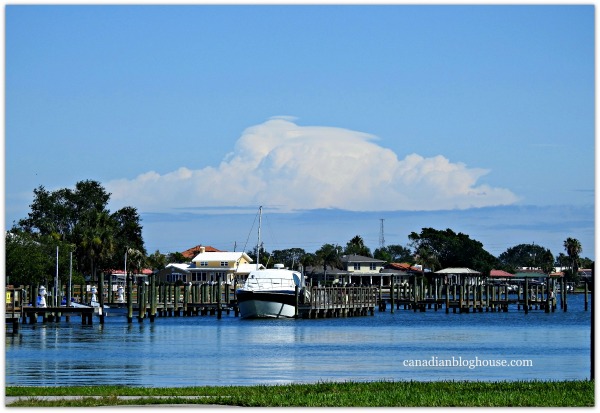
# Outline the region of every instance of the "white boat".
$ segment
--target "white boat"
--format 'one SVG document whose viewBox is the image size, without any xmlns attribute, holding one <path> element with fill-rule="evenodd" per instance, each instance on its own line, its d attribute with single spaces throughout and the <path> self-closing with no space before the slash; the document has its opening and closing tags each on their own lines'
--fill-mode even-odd
<svg viewBox="0 0 600 413">
<path fill-rule="evenodd" d="M 282 264 L 276 264 L 276 268 L 268 269 L 255 270 L 250 273 L 243 286 L 237 290 L 237 300 L 241 318 L 293 318 L 296 314 L 296 287 L 298 287 L 298 302 L 303 303 L 303 295 L 305 291 L 302 276 L 300 272 L 284 269 Z"/>
<path fill-rule="evenodd" d="M 269 269 L 259 269 L 260 233 L 262 207 L 259 207 L 259 223 L 258 236 L 256 269 L 250 272 L 243 286 L 236 291 L 238 307 L 240 312 L 240 317 L 245 319 L 252 318 L 294 318 L 296 311 L 296 286 L 298 290 L 298 299 L 301 303 L 306 290 L 303 276 L 300 272 L 285 269 L 283 264 L 275 264 L 275 268 Z"/>
<path fill-rule="evenodd" d="M 94 308 L 94 314 L 97 315 L 108 315 L 108 311 L 111 309 L 106 305 L 105 305 L 101 308 L 98 302 L 93 302 L 89 304 L 91 305 L 86 305 L 75 302 L 71 302 L 68 307 L 64 304 L 61 304 L 61 307 L 85 308 Z"/>
</svg>

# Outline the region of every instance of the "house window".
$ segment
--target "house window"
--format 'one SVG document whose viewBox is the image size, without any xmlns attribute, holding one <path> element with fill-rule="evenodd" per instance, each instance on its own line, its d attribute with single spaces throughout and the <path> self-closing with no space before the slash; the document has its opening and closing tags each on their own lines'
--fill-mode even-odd
<svg viewBox="0 0 600 413">
<path fill-rule="evenodd" d="M 229 267 L 229 263 L 227 261 L 223 261 L 220 263 L 221 267 Z"/>
<path fill-rule="evenodd" d="M 377 267 L 376 263 L 370 263 L 370 265 L 369 269 L 372 270 L 376 270 L 377 268 Z"/>
<path fill-rule="evenodd" d="M 208 262 L 206 261 L 201 261 L 200 264 L 201 267 L 206 267 L 208 266 Z"/>
<path fill-rule="evenodd" d="M 361 268 L 361 264 L 359 263 L 354 263 L 353 266 L 354 270 L 360 270 Z"/>
</svg>

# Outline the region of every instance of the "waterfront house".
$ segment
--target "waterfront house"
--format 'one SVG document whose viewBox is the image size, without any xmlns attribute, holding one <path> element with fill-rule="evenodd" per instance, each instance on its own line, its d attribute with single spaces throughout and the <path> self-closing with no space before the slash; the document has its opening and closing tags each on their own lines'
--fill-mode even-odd
<svg viewBox="0 0 600 413">
<path fill-rule="evenodd" d="M 189 263 L 170 263 L 163 269 L 157 272 L 156 277 L 157 281 L 161 282 L 174 283 L 179 282 L 186 283 L 191 282 L 192 279 L 191 272 L 187 270 L 190 265 Z"/>
<path fill-rule="evenodd" d="M 308 266 L 304 268 L 304 275 L 308 285 L 318 286 L 319 285 L 336 285 L 345 283 L 347 272 L 338 268 L 328 265 L 324 269 L 323 265 L 319 265 L 315 266 Z"/>
<path fill-rule="evenodd" d="M 378 274 L 383 267 L 386 261 L 364 256 L 353 254 L 348 255 L 343 255 L 341 258 L 342 265 L 344 270 L 350 273 L 363 274 Z"/>
<path fill-rule="evenodd" d="M 157 280 L 163 282 L 201 283 L 208 282 L 215 282 L 220 279 L 223 282 L 230 284 L 237 280 L 239 282 L 245 280 L 248 275 L 252 270 L 256 269 L 256 265 L 252 263 L 254 261 L 244 252 L 235 252 L 221 251 L 214 249 L 208 250 L 208 247 L 200 246 L 197 254 L 192 258 L 191 263 L 172 263 L 168 265 L 162 270 L 157 273 Z M 265 268 L 261 263 L 258 268 Z"/>
<path fill-rule="evenodd" d="M 383 281 L 383 285 L 391 285 L 392 276 L 395 285 L 404 285 L 410 283 L 410 277 L 421 274 L 421 267 L 413 266 L 408 263 L 389 263 L 384 265 L 380 271 Z"/>
<path fill-rule="evenodd" d="M 335 268 L 328 265 L 324 271 L 323 266 L 307 267 L 305 270 L 305 275 L 312 285 L 322 284 L 326 285 L 333 284 L 379 285 L 382 285 L 384 277 L 381 272 L 386 261 L 359 255 L 352 254 L 342 256 L 340 260 L 341 268 Z M 388 284 L 389 282 L 389 274 L 386 274 Z"/>
<path fill-rule="evenodd" d="M 202 248 L 204 252 L 223 252 L 211 246 L 204 246 L 200 244 L 200 245 L 195 246 L 186 250 L 182 252 L 181 253 L 182 256 L 189 260 L 191 260 L 201 252 Z"/>
<path fill-rule="evenodd" d="M 252 259 L 244 252 L 228 252 L 224 251 L 216 252 L 208 252 L 202 246 L 199 253 L 192 259 L 192 263 L 187 269 L 193 274 L 192 281 L 208 282 L 220 280 L 231 284 L 236 279 L 245 279 L 250 272 L 245 270 L 251 268 L 246 264 L 252 264 Z M 244 272 L 240 271 L 242 268 Z"/>
</svg>

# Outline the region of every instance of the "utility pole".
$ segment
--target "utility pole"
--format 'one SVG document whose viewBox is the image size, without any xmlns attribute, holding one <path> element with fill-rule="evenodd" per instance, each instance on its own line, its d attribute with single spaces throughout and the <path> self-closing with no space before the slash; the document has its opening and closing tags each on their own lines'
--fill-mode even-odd
<svg viewBox="0 0 600 413">
<path fill-rule="evenodd" d="M 381 249 L 385 248 L 384 229 L 384 219 L 380 219 L 380 229 L 379 244 L 379 248 Z"/>
</svg>

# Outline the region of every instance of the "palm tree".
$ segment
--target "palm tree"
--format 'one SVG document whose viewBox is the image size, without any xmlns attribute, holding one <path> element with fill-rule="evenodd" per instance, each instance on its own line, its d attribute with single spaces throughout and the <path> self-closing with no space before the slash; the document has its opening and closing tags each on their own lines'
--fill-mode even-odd
<svg viewBox="0 0 600 413">
<path fill-rule="evenodd" d="M 89 270 L 93 281 L 97 280 L 96 272 L 99 267 L 101 267 L 110 260 L 114 251 L 114 240 L 113 221 L 107 211 L 91 211 L 88 216 L 87 222 L 76 229 L 78 255 L 85 268 Z"/>
<path fill-rule="evenodd" d="M 565 254 L 561 252 L 556 258 L 557 263 L 558 263 L 561 268 L 565 267 L 565 263 L 568 263 L 568 258 Z"/>
<path fill-rule="evenodd" d="M 365 245 L 362 236 L 357 235 L 351 239 L 346 245 L 344 252 L 345 254 L 350 255 L 355 254 L 364 256 L 371 257 L 371 253 L 369 248 Z"/>
<path fill-rule="evenodd" d="M 318 263 L 323 265 L 324 274 L 326 272 L 328 264 L 335 268 L 340 267 L 341 265 L 340 255 L 342 254 L 342 249 L 339 245 L 325 244 L 319 249 L 315 253 Z"/>
<path fill-rule="evenodd" d="M 433 278 L 433 273 L 441 266 L 437 257 L 427 246 L 422 246 L 418 248 L 415 258 L 416 263 L 422 266 L 421 272 L 421 276 L 426 279 L 428 283 L 431 283 Z M 430 273 L 428 277 L 425 276 L 425 268 L 430 268 Z"/>
<path fill-rule="evenodd" d="M 571 261 L 571 267 L 573 275 L 575 275 L 578 273 L 579 255 L 582 251 L 582 247 L 580 242 L 576 239 L 572 238 L 567 238 L 564 242 L 564 246 L 567 253 Z"/>
<path fill-rule="evenodd" d="M 425 268 L 429 268 L 433 273 L 437 269 L 441 267 L 440 263 L 437 257 L 430 249 L 425 246 L 421 246 L 417 251 L 415 258 L 417 264 L 422 264 L 422 272 L 424 273 Z"/>
<path fill-rule="evenodd" d="M 127 253 L 128 273 L 135 273 L 135 272 L 139 273 L 144 267 L 146 263 L 146 258 L 143 252 L 137 249 L 133 248 L 127 248 Z"/>
<path fill-rule="evenodd" d="M 541 263 L 540 267 L 544 273 L 551 274 L 554 270 L 554 257 L 552 253 L 549 249 L 546 249 L 541 258 Z"/>
</svg>

